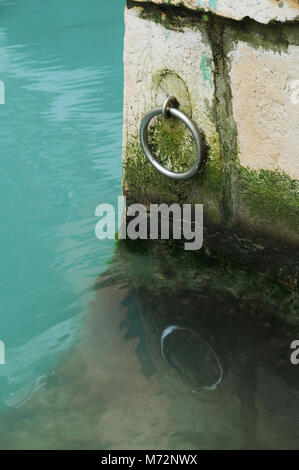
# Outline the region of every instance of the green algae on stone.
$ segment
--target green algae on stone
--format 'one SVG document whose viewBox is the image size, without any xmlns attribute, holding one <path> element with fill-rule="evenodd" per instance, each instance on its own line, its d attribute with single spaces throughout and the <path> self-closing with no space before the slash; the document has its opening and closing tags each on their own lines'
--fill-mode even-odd
<svg viewBox="0 0 299 470">
<path fill-rule="evenodd" d="M 299 45 L 298 25 L 292 24 L 271 23 L 266 25 L 257 23 L 247 18 L 244 20 L 232 23 L 230 20 L 224 19 L 223 24 L 225 32 L 224 38 L 224 42 L 227 52 L 233 48 L 235 43 L 242 41 L 250 45 L 256 49 L 262 48 L 263 50 L 267 50 L 278 53 L 287 52 L 289 45 Z"/>
<path fill-rule="evenodd" d="M 229 292 L 240 303 L 247 302 L 253 306 L 262 303 L 273 308 L 273 314 L 287 320 L 299 319 L 299 300 L 296 294 L 296 286 L 285 280 L 279 280 L 272 276 L 245 264 L 224 257 L 207 255 L 203 250 L 195 252 L 185 251 L 182 245 L 173 241 L 120 240 L 116 251 L 123 261 L 127 260 L 127 270 L 137 288 L 146 285 L 149 290 L 159 292 L 163 287 L 176 295 L 178 288 L 183 290 L 196 291 L 199 295 L 204 293 L 208 285 L 212 286 L 215 293 Z M 149 262 L 144 262 L 144 258 L 148 258 Z"/>
<path fill-rule="evenodd" d="M 222 187 L 221 164 L 217 150 L 217 138 L 216 140 L 214 153 L 208 149 L 208 154 L 206 160 L 198 173 L 194 178 L 184 181 L 178 181 L 170 179 L 159 173 L 149 162 L 145 156 L 137 139 L 132 139 L 125 150 L 124 166 L 123 189 L 125 195 L 130 199 L 147 204 L 158 202 L 171 203 L 175 202 L 180 204 L 187 203 L 196 204 L 204 203 L 205 217 L 215 223 L 221 224 L 221 207 Z M 174 147 L 170 145 L 170 153 L 162 141 L 161 146 L 166 152 L 166 159 L 171 160 Z M 177 167 L 181 166 L 177 163 Z"/>
<path fill-rule="evenodd" d="M 240 196 L 241 204 L 245 205 L 252 215 L 256 215 L 263 220 L 265 224 L 272 224 L 274 231 L 276 226 L 282 226 L 292 231 L 297 234 L 299 225 L 299 182 L 291 179 L 287 174 L 276 171 L 264 170 L 253 170 L 239 166 L 240 176 Z"/>
<path fill-rule="evenodd" d="M 164 69 L 156 72 L 152 78 L 152 100 L 160 106 L 166 97 L 171 96 L 175 96 L 179 109 L 191 118 L 192 118 L 192 101 L 188 87 L 184 80 L 173 70 Z M 185 125 L 176 119 L 171 118 L 163 121 L 165 129 L 170 133 L 175 134 L 179 131 L 185 130 Z"/>
<path fill-rule="evenodd" d="M 156 157 L 157 161 L 170 170 L 177 172 L 184 172 L 194 165 L 196 150 L 194 140 L 188 131 L 178 132 L 175 134 L 171 134 L 165 130 L 165 123 L 163 119 L 158 119 L 157 125 L 149 130 L 149 140 L 152 150 Z"/>
</svg>

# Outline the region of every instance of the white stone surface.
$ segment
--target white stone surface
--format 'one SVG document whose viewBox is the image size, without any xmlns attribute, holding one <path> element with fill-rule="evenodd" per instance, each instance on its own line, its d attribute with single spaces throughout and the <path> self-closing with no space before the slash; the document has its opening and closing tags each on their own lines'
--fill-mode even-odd
<svg viewBox="0 0 299 470">
<path fill-rule="evenodd" d="M 261 23 L 268 23 L 272 20 L 280 21 L 281 22 L 299 20 L 299 5 L 298 0 L 182 0 L 151 0 L 152 3 L 178 5 L 183 4 L 187 7 L 195 10 L 200 9 L 207 11 L 211 11 L 218 14 L 218 15 L 238 20 L 240 20 L 247 16 Z M 136 0 L 140 2 L 145 0 Z"/>
<path fill-rule="evenodd" d="M 230 54 L 231 64 L 230 76 L 232 93 L 233 113 L 237 125 L 238 137 L 239 157 L 241 165 L 254 169 L 266 169 L 283 171 L 293 178 L 299 179 L 299 157 L 298 153 L 299 135 L 299 47 L 289 46 L 288 51 L 280 54 L 272 51 L 254 48 L 244 43 L 240 42 Z"/>
<path fill-rule="evenodd" d="M 200 31 L 187 29 L 181 32 L 166 29 L 161 25 L 149 20 L 141 19 L 138 14 L 140 7 L 126 9 L 125 17 L 126 29 L 124 51 L 124 63 L 125 67 L 124 88 L 124 147 L 131 135 L 135 140 L 139 133 L 139 128 L 142 117 L 152 109 L 162 105 L 163 101 L 158 103 L 153 91 L 153 76 L 164 69 L 175 72 L 187 85 L 191 97 L 192 107 L 192 118 L 198 126 L 202 129 L 209 144 L 213 148 L 216 132 L 215 123 L 211 120 L 208 107 L 212 105 L 214 90 L 213 86 L 212 53 L 209 47 L 203 41 Z"/>
</svg>

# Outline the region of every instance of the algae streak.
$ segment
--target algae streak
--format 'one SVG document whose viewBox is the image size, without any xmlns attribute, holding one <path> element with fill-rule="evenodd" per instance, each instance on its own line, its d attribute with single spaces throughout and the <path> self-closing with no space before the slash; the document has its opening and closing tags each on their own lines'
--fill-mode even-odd
<svg viewBox="0 0 299 470">
<path fill-rule="evenodd" d="M 287 174 L 276 171 L 264 170 L 253 170 L 239 166 L 240 184 L 240 208 L 245 210 L 253 217 L 260 220 L 259 224 L 263 226 L 264 231 L 277 232 L 278 235 L 283 234 L 292 240 L 299 240 L 298 234 L 299 220 L 299 181 L 291 179 Z"/>
<path fill-rule="evenodd" d="M 125 150 L 124 168 L 123 189 L 124 194 L 131 200 L 146 204 L 157 203 L 179 203 L 204 204 L 204 214 L 206 219 L 213 223 L 217 224 L 221 224 L 222 185 L 221 166 L 219 155 L 215 157 L 209 156 L 196 176 L 190 180 L 182 181 L 178 181 L 170 179 L 159 173 L 148 161 L 143 152 L 137 138 L 131 141 L 127 146 Z M 184 167 L 182 163 L 181 151 L 183 152 L 185 160 L 189 160 L 194 152 L 192 146 L 186 149 L 186 144 L 178 144 L 178 148 L 171 141 L 172 137 L 166 140 L 165 133 L 159 131 L 155 137 L 155 141 L 154 148 L 159 146 L 163 160 L 163 164 L 166 162 L 172 162 L 174 155 L 180 155 L 178 160 L 174 159 L 174 167 L 175 171 L 182 171 Z"/>
</svg>

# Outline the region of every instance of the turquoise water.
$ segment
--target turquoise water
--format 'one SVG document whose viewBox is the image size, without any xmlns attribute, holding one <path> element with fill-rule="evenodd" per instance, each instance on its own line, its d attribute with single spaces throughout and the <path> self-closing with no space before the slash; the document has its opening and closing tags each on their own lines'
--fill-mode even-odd
<svg viewBox="0 0 299 470">
<path fill-rule="evenodd" d="M 6 345 L 6 366 L 0 368 L 0 409 L 21 404 L 29 397 L 32 391 L 42 385 L 44 377 L 60 354 L 72 346 L 92 295 L 91 290 L 97 275 L 104 270 L 113 253 L 114 241 L 98 241 L 94 234 L 96 206 L 103 202 L 116 203 L 121 181 L 122 107 L 123 68 L 122 61 L 123 33 L 123 0 L 109 0 L 52 0 L 45 3 L 38 0 L 9 0 L 0 2 L 0 78 L 5 84 L 5 105 L 0 105 L 1 151 L 1 230 L 0 234 L 1 254 L 1 311 L 0 338 Z"/>
</svg>

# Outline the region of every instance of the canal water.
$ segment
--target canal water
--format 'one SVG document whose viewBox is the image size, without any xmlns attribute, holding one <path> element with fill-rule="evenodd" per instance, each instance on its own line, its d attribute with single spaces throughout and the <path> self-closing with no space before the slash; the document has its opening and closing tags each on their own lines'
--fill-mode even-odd
<svg viewBox="0 0 299 470">
<path fill-rule="evenodd" d="M 1 150 L 1 230 L 0 234 L 1 252 L 1 309 L 0 340 L 5 342 L 7 365 L 0 368 L 0 411 L 26 402 L 32 391 L 42 386 L 44 378 L 62 352 L 73 346 L 83 318 L 86 314 L 95 278 L 104 270 L 113 253 L 114 241 L 98 241 L 95 236 L 95 210 L 98 204 L 105 202 L 115 204 L 120 193 L 121 175 L 123 67 L 122 58 L 124 26 L 123 21 L 123 0 L 93 0 L 52 0 L 46 3 L 35 0 L 0 0 L 0 79 L 5 85 L 5 105 L 0 105 Z"/>
<path fill-rule="evenodd" d="M 43 3 L 36 0 L 5 0 L 0 3 L 0 78 L 5 84 L 5 105 L 0 105 L 1 143 L 1 187 L 1 308 L 0 338 L 6 346 L 6 365 L 0 365 L 0 449 L 190 449 L 299 448 L 299 369 L 290 362 L 290 342 L 299 338 L 298 300 L 290 283 L 281 283 L 268 276 L 227 260 L 211 258 L 204 250 L 188 253 L 173 242 L 100 241 L 95 238 L 95 208 L 100 202 L 116 204 L 121 191 L 123 11 L 124 2 L 120 0 L 68 0 Z"/>
</svg>

